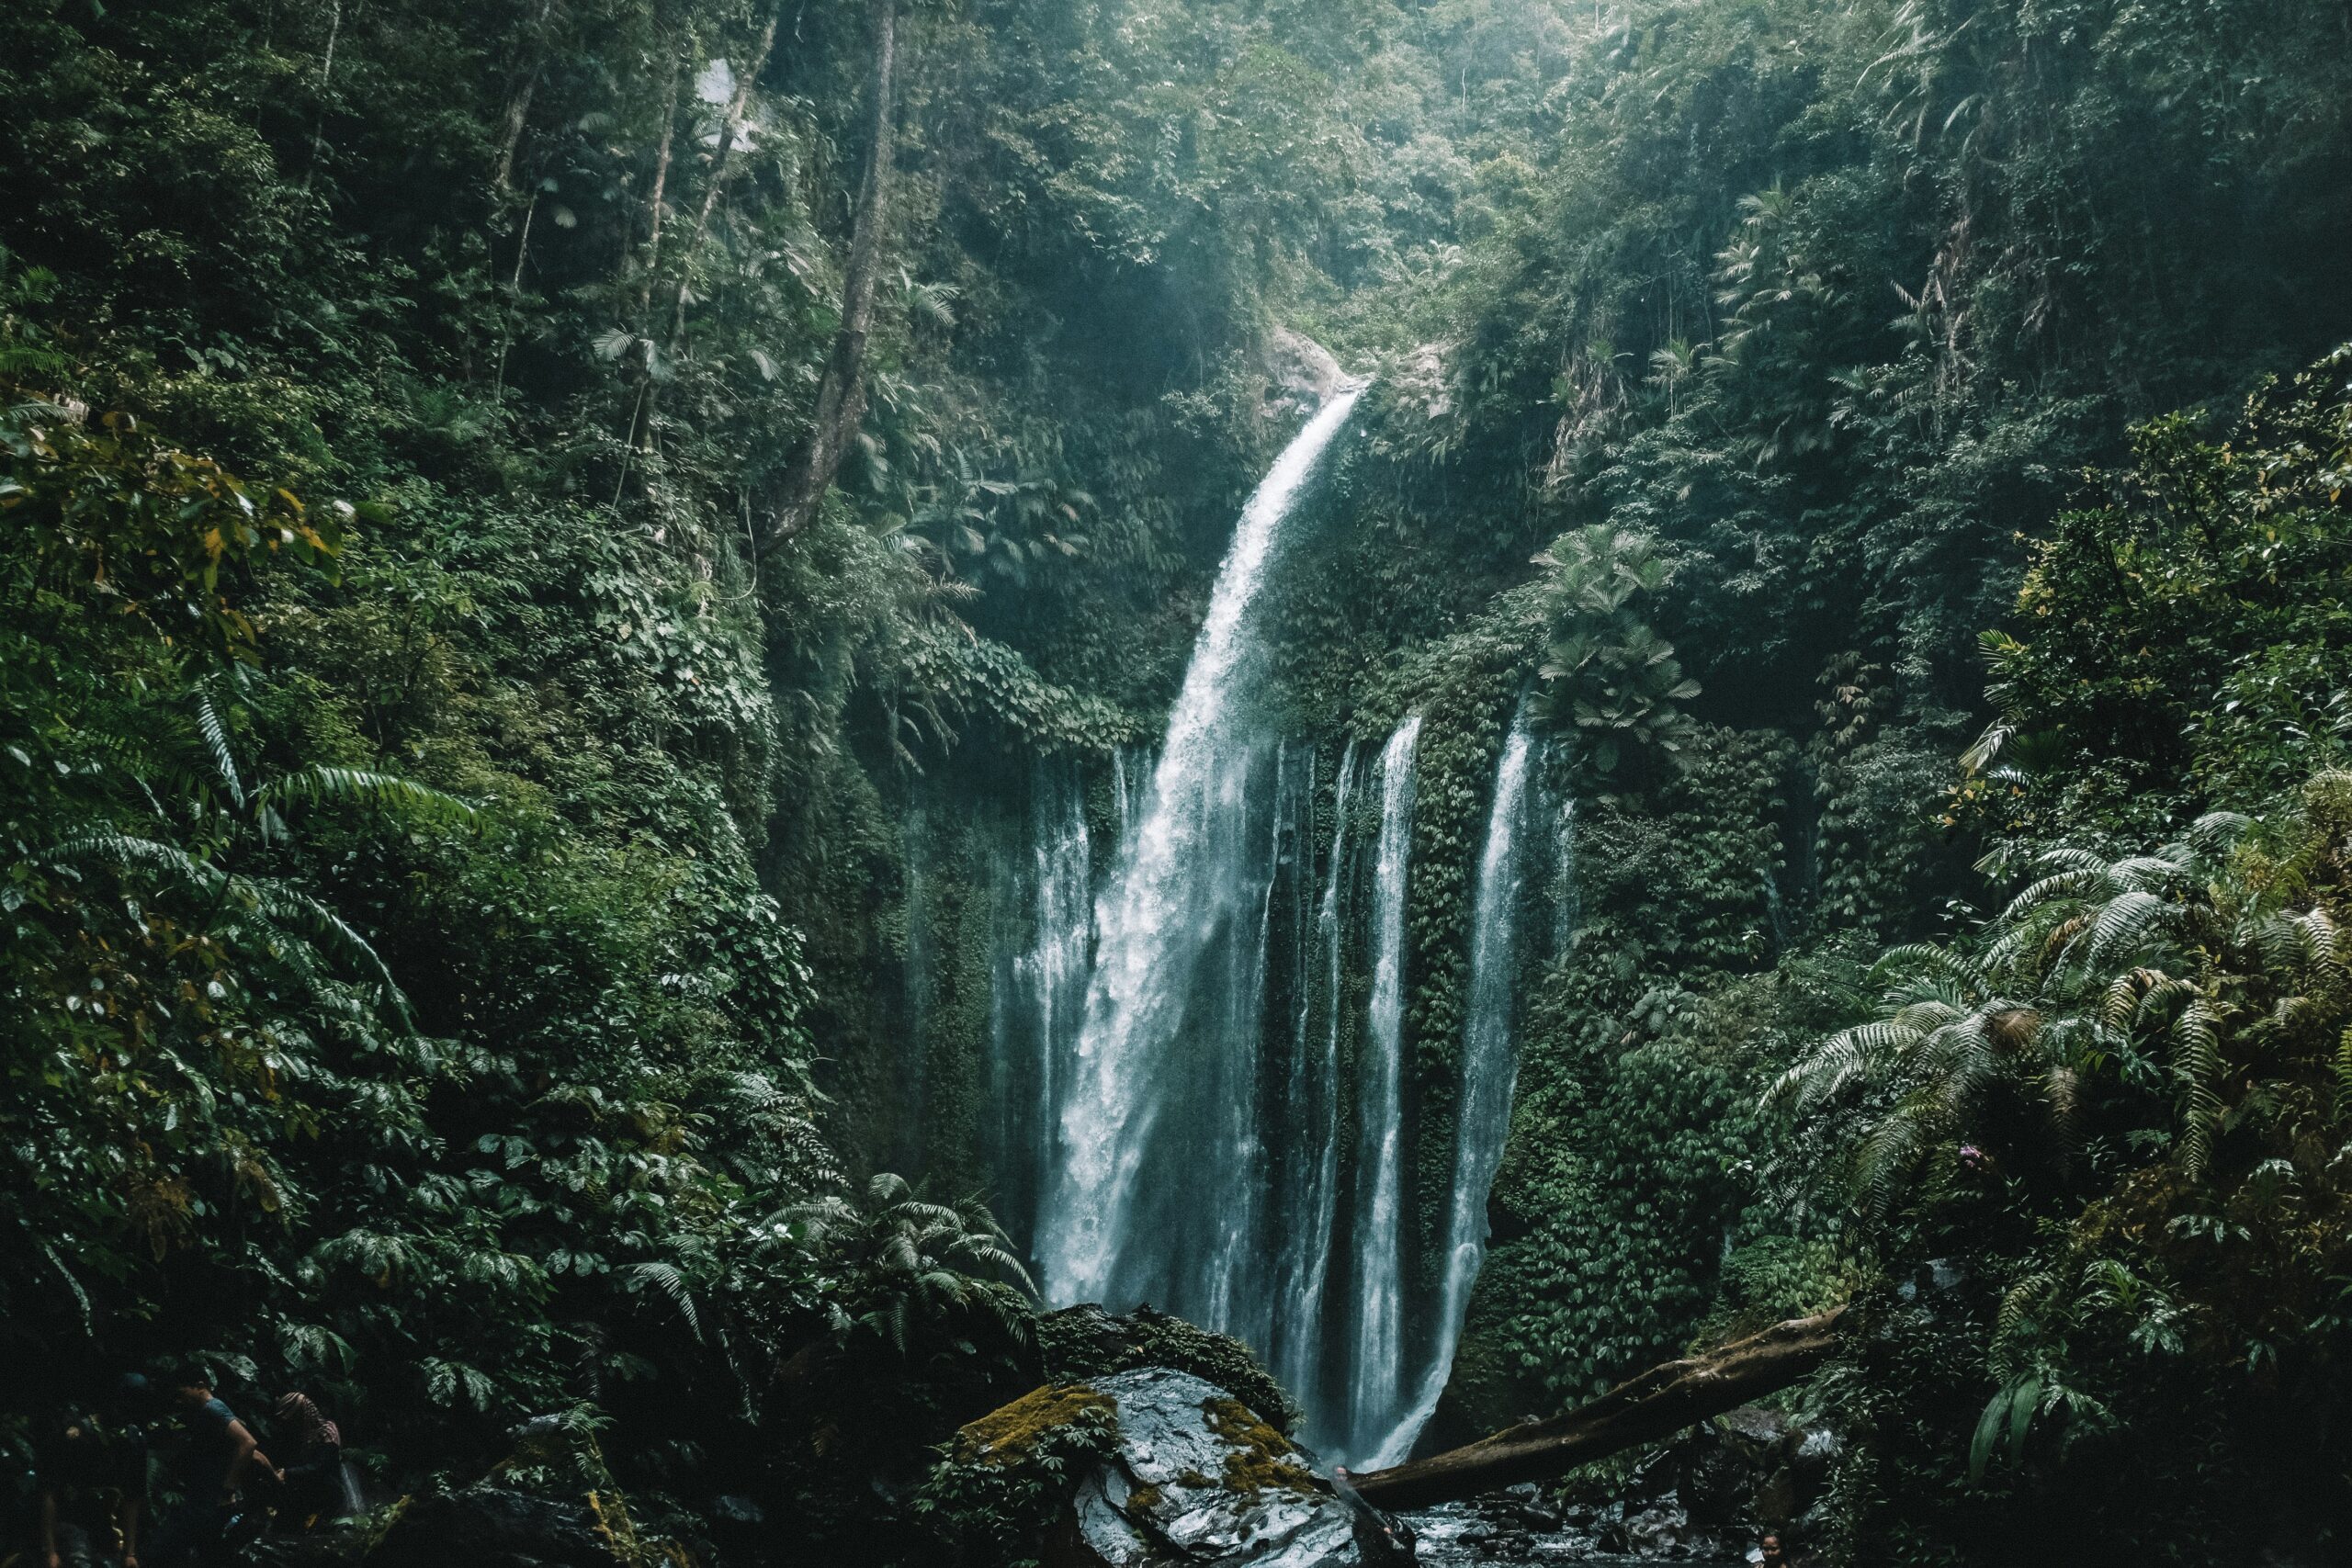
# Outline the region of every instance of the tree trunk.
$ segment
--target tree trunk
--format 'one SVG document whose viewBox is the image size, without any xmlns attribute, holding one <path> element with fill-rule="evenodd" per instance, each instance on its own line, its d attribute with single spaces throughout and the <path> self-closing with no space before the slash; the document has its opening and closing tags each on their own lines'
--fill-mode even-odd
<svg viewBox="0 0 2352 1568">
<path fill-rule="evenodd" d="M 1524 1482 L 1548 1479 L 1630 1447 L 1659 1438 L 1796 1382 L 1815 1370 L 1831 1354 L 1841 1307 L 1815 1316 L 1791 1320 L 1702 1355 L 1652 1368 L 1576 1410 L 1544 1421 L 1521 1424 L 1464 1447 L 1396 1467 L 1347 1478 L 1364 1500 L 1382 1509 L 1417 1508 L 1468 1497 Z"/>
<path fill-rule="evenodd" d="M 871 150 L 859 197 L 844 277 L 841 323 L 820 382 L 811 433 L 805 447 L 786 477 L 766 543 L 771 547 L 792 538 L 808 526 L 837 473 L 848 445 L 858 430 L 865 405 L 865 345 L 869 333 L 895 166 L 894 92 L 897 0 L 873 0 L 876 70 L 871 118 Z"/>
<path fill-rule="evenodd" d="M 659 270 L 662 235 L 668 176 L 672 164 L 683 63 L 673 53 L 664 96 L 664 116 L 647 205 L 647 237 L 644 244 L 637 306 L 640 316 L 650 309 L 654 280 Z"/>
<path fill-rule="evenodd" d="M 713 169 L 697 214 L 695 229 L 681 257 L 677 285 L 673 299 L 672 319 L 664 343 L 664 353 L 673 352 L 684 330 L 686 300 L 693 268 L 707 240 L 713 216 L 732 171 L 732 154 L 743 137 L 750 95 L 759 75 L 765 70 L 779 27 L 782 6 L 780 0 L 773 6 L 748 67 L 740 73 L 716 153 Z"/>
<path fill-rule="evenodd" d="M 539 76 L 543 71 L 548 48 L 554 0 L 544 0 L 535 27 L 529 62 L 507 105 L 501 148 L 493 176 L 493 187 L 503 195 L 510 186 L 514 168 Z"/>
</svg>

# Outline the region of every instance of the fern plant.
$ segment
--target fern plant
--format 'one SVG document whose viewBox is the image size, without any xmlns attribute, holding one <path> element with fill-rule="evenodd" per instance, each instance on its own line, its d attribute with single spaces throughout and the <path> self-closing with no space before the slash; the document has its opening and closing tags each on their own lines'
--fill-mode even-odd
<svg viewBox="0 0 2352 1568">
<path fill-rule="evenodd" d="M 2330 773 L 2312 782 L 2300 816 L 2280 827 L 2291 853 L 2255 843 L 2256 824 L 2239 814 L 2209 814 L 2181 840 L 2147 854 L 2111 858 L 2083 846 L 2062 846 L 2041 856 L 2032 880 L 1967 944 L 1900 946 L 1877 964 L 1878 1017 L 1819 1039 L 1774 1084 L 1771 1099 L 1801 1116 L 1858 1095 L 1866 1126 L 1850 1156 L 1849 1190 L 1865 1222 L 1883 1220 L 1931 1156 L 1952 1159 L 1963 1144 L 2064 1167 L 2087 1079 L 2128 1076 L 2143 1061 L 2161 1076 L 2174 1111 L 2163 1135 L 2185 1180 L 2209 1179 L 2224 1130 L 2282 1113 L 2259 1084 L 2283 1071 L 2340 1073 L 2346 1059 L 2341 1033 L 2352 1014 L 2352 932 L 2310 886 L 2330 822 L 2344 811 L 2352 776 Z M 2035 1108 L 2031 1149 L 1987 1131 L 1996 1098 Z"/>
<path fill-rule="evenodd" d="M 992 1331 L 1013 1345 L 1029 1343 L 1034 1285 L 994 1218 L 975 1200 L 950 1205 L 921 1201 L 902 1177 L 881 1172 L 868 1181 L 862 1204 L 836 1193 L 812 1199 L 788 1211 L 792 1220 L 840 1280 L 841 1290 L 826 1303 L 830 1332 L 844 1347 L 860 1340 L 885 1346 L 901 1360 L 939 1341 L 967 1341 L 976 1327 Z"/>
</svg>

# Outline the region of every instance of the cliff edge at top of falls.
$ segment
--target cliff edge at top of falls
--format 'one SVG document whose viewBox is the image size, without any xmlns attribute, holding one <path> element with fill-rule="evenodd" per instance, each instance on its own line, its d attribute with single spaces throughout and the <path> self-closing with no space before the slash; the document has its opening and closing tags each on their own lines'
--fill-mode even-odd
<svg viewBox="0 0 2352 1568">
<path fill-rule="evenodd" d="M 1057 1493 L 1046 1527 L 1043 1561 L 1053 1568 L 1409 1568 L 1411 1545 L 1368 1508 L 1339 1495 L 1316 1471 L 1315 1460 L 1227 1391 L 1192 1373 L 1147 1366 L 1084 1383 L 1048 1385 L 961 1429 L 951 1463 L 971 1472 L 1017 1474 L 1027 1470 Z"/>
</svg>

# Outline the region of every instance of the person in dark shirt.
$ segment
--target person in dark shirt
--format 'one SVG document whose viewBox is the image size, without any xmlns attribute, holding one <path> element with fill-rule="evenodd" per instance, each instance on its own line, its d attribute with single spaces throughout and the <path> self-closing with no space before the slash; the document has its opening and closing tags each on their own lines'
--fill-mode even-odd
<svg viewBox="0 0 2352 1568">
<path fill-rule="evenodd" d="M 327 1418 L 311 1399 L 298 1391 L 284 1394 L 275 1409 L 274 1436 L 280 1438 L 292 1436 L 294 1457 L 277 1475 L 283 1487 L 277 1506 L 281 1519 L 292 1519 L 306 1527 L 318 1519 L 337 1517 L 345 1510 L 341 1438 L 337 1424 Z"/>
<path fill-rule="evenodd" d="M 226 1404 L 214 1396 L 209 1372 L 193 1368 L 175 1376 L 171 1386 L 182 1417 L 183 1443 L 175 1467 L 182 1499 L 162 1526 L 148 1555 L 148 1568 L 198 1568 L 214 1557 L 243 1511 L 243 1488 L 255 1472 L 269 1472 L 269 1463 L 250 1431 Z"/>
<path fill-rule="evenodd" d="M 124 1379 L 109 1409 L 103 1412 L 76 1404 L 55 1414 L 40 1434 L 36 1450 L 41 1568 L 64 1568 L 65 1563 L 95 1563 L 103 1556 L 119 1554 L 125 1568 L 139 1568 L 139 1528 L 147 1495 L 147 1443 L 137 1416 L 146 1392 L 146 1381 L 132 1373 Z"/>
</svg>

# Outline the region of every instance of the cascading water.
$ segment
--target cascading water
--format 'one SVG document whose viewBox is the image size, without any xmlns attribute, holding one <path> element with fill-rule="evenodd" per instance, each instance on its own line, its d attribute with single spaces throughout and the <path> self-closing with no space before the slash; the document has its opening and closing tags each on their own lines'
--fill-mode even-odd
<svg viewBox="0 0 2352 1568">
<path fill-rule="evenodd" d="M 1475 889 L 1470 976 L 1463 1044 L 1452 1195 L 1435 1323 L 1436 1344 L 1413 1406 L 1374 1454 L 1374 1466 L 1394 1464 L 1405 1459 L 1436 1407 L 1451 1371 L 1473 1285 L 1485 1255 L 1487 1199 L 1504 1148 L 1516 1072 L 1516 1055 L 1511 1035 L 1517 965 L 1516 929 L 1523 885 L 1520 843 L 1535 751 L 1522 706 L 1502 752 Z"/>
<path fill-rule="evenodd" d="M 1091 956 L 1091 852 L 1080 782 L 1072 763 L 1039 761 L 1033 769 L 1025 833 L 1027 854 L 1000 897 L 1010 908 L 1000 908 L 998 924 L 1014 924 L 1025 935 L 1000 955 L 989 998 L 992 1063 L 991 1102 L 995 1111 L 994 1165 L 1010 1185 L 1006 1213 L 1025 1215 L 1034 1208 L 1035 1174 L 1050 1169 L 1058 1153 L 1057 1111 L 1070 1073 Z"/>
<path fill-rule="evenodd" d="M 1289 1290 L 1278 1322 L 1283 1337 L 1270 1353 L 1277 1379 L 1296 1394 L 1307 1396 L 1319 1383 L 1324 1345 L 1322 1329 L 1338 1202 L 1340 1144 L 1338 1130 L 1343 940 L 1342 908 L 1356 759 L 1356 745 L 1351 739 L 1343 750 L 1335 781 L 1333 840 L 1329 867 L 1314 918 L 1314 942 L 1322 963 L 1325 1021 L 1318 1049 L 1310 1050 L 1306 1033 L 1311 1016 L 1304 1002 L 1307 987 L 1301 984 L 1298 1109 L 1305 1134 L 1296 1145 L 1302 1181 L 1297 1189 L 1298 1215 L 1285 1240 L 1280 1268 Z"/>
<path fill-rule="evenodd" d="M 1373 939 L 1373 984 L 1359 1075 L 1357 1197 L 1353 1247 L 1357 1269 L 1348 1405 L 1349 1454 L 1369 1434 L 1385 1431 L 1396 1419 L 1403 1332 L 1402 1168 L 1402 1045 L 1404 921 L 1414 780 L 1413 764 L 1421 719 L 1409 716 L 1386 744 L 1380 760 L 1383 807 L 1375 864 Z"/>
<path fill-rule="evenodd" d="M 1555 916 L 1554 948 L 1555 954 L 1565 955 L 1582 919 L 1581 897 L 1576 873 L 1577 829 L 1576 801 L 1572 794 L 1561 800 L 1555 850 L 1557 878 L 1554 898 Z"/>
<path fill-rule="evenodd" d="M 1326 406 L 1283 454 L 1244 511 L 1159 754 L 1114 752 L 1106 781 L 1114 856 L 1091 844 L 1082 775 L 1064 761 L 1036 767 L 999 885 L 991 1013 L 995 1155 L 1008 1216 L 1035 1219 L 1030 1242 L 1049 1301 L 1154 1305 L 1250 1343 L 1308 1408 L 1315 1440 L 1348 1462 L 1391 1463 L 1407 1450 L 1442 1391 L 1484 1246 L 1484 1210 L 1509 1115 L 1520 863 L 1536 749 L 1521 721 L 1507 742 L 1476 882 L 1453 1190 L 1435 1300 L 1414 1294 L 1406 1233 L 1405 914 L 1420 718 L 1408 717 L 1367 767 L 1351 741 L 1322 795 L 1315 750 L 1278 742 L 1259 725 L 1262 648 L 1251 620 L 1281 525 L 1353 404 L 1352 389 Z M 1317 856 L 1317 801 L 1332 803 L 1328 857 Z"/>
<path fill-rule="evenodd" d="M 1362 392 L 1351 387 L 1329 401 L 1283 455 L 1245 507 L 1170 718 L 1162 752 L 1096 911 L 1096 951 L 1035 1240 L 1046 1293 L 1055 1302 L 1102 1301 L 1118 1309 L 1146 1300 L 1262 1346 L 1271 1337 L 1275 1306 L 1264 1262 L 1279 1254 L 1259 1232 L 1267 1165 L 1258 1100 L 1266 928 L 1279 835 L 1282 753 L 1246 727 L 1261 662 L 1250 620 L 1280 525 Z"/>
</svg>

